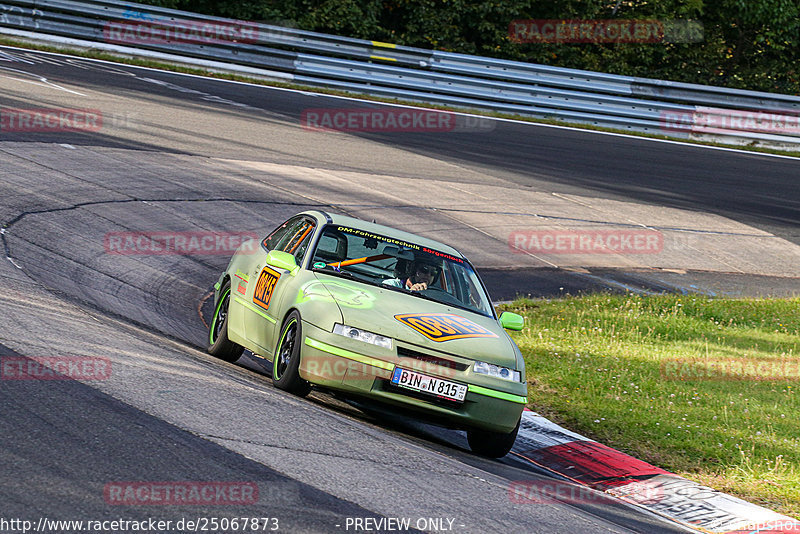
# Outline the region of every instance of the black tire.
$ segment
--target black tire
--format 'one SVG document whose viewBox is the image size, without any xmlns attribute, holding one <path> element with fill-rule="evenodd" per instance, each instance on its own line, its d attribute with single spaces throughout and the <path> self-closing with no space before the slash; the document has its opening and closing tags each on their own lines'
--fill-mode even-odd
<svg viewBox="0 0 800 534">
<path fill-rule="evenodd" d="M 299 376 L 300 352 L 302 341 L 302 325 L 300 316 L 297 311 L 292 311 L 285 320 L 282 327 L 273 362 L 272 380 L 275 387 L 299 396 L 307 396 L 311 389 L 310 384 Z"/>
<path fill-rule="evenodd" d="M 492 458 L 500 458 L 506 455 L 512 448 L 516 439 L 519 430 L 520 422 L 518 421 L 517 425 L 511 433 L 502 433 L 475 429 L 471 429 L 467 431 L 468 442 L 472 451 L 477 454 Z"/>
<path fill-rule="evenodd" d="M 238 360 L 243 352 L 244 348 L 228 339 L 228 312 L 230 304 L 230 281 L 226 281 L 219 292 L 220 296 L 216 306 L 214 312 L 209 328 L 209 344 L 206 350 L 214 356 L 228 362 L 234 362 Z"/>
</svg>

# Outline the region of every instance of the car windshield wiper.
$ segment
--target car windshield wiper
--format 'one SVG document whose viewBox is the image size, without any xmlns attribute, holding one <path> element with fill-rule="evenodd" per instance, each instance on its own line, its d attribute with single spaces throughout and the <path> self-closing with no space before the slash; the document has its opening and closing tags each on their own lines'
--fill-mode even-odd
<svg viewBox="0 0 800 534">
<path fill-rule="evenodd" d="M 492 316 L 476 308 L 468 307 L 462 304 L 449 301 L 440 300 L 419 291 L 411 291 L 401 287 L 381 285 L 381 287 L 387 288 L 420 298 L 447 306 L 453 307 L 481 315 L 486 317 L 490 317 Z"/>
<path fill-rule="evenodd" d="M 344 277 L 359 280 L 361 280 L 355 276 L 355 274 L 349 271 L 333 269 L 323 268 L 312 268 L 312 271 L 334 276 Z"/>
<path fill-rule="evenodd" d="M 442 301 L 430 296 L 422 294 L 418 291 L 410 291 L 404 288 L 380 283 L 376 283 L 372 281 L 363 279 L 348 271 L 342 270 L 334 270 L 313 268 L 312 271 L 339 277 L 352 279 L 373 286 L 398 292 L 440 304 L 457 308 L 491 318 L 489 314 L 485 313 L 480 310 L 475 308 L 471 308 L 451 302 Z"/>
<path fill-rule="evenodd" d="M 407 291 L 407 295 L 408 294 L 427 300 L 439 303 L 443 305 L 461 307 L 449 302 L 447 302 L 422 293 L 421 291 Z"/>
</svg>

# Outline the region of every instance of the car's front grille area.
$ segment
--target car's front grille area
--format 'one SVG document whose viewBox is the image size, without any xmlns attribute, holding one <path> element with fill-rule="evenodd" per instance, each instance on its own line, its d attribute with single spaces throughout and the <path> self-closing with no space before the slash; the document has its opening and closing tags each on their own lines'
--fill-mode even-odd
<svg viewBox="0 0 800 534">
<path fill-rule="evenodd" d="M 420 361 L 463 372 L 469 368 L 469 365 L 464 363 L 458 362 L 434 355 L 417 351 L 398 345 L 397 350 L 398 356 L 416 359 Z"/>
</svg>

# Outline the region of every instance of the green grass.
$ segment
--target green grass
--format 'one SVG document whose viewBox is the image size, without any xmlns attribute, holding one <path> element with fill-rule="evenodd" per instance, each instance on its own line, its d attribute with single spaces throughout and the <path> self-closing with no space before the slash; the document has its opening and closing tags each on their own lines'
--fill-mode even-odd
<svg viewBox="0 0 800 534">
<path fill-rule="evenodd" d="M 800 368 L 800 299 L 714 299 L 698 296 L 657 295 L 649 296 L 604 294 L 553 300 L 520 300 L 503 307 L 526 316 L 525 330 L 513 335 L 526 359 L 530 407 L 573 430 L 673 472 L 800 519 Z M 748 376 L 723 379 L 717 371 L 707 378 L 678 374 L 674 361 L 735 362 L 750 371 Z M 767 361 L 771 366 L 756 366 Z"/>
</svg>

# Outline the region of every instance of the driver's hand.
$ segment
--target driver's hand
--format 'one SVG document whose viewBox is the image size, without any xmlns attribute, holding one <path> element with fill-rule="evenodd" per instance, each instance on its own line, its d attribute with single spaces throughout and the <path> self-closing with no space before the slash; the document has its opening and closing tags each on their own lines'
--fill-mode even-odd
<svg viewBox="0 0 800 534">
<path fill-rule="evenodd" d="M 411 291 L 419 291 L 427 289 L 427 284 L 424 282 L 418 282 L 420 283 L 415 283 L 410 286 L 409 289 Z"/>
</svg>

